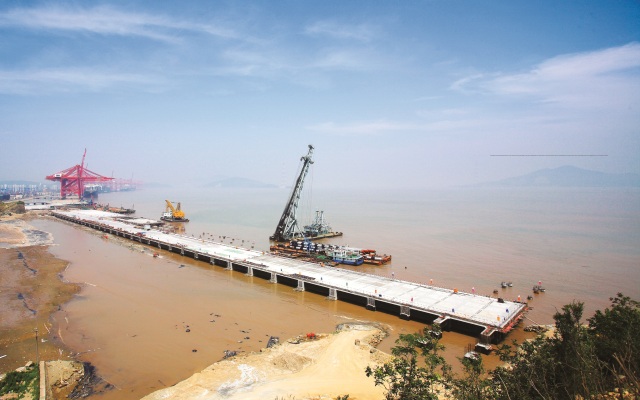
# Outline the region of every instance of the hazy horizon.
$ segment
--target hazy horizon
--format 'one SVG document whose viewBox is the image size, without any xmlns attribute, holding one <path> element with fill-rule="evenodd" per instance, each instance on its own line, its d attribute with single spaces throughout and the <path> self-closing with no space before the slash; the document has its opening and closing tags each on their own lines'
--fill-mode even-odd
<svg viewBox="0 0 640 400">
<path fill-rule="evenodd" d="M 7 1 L 0 4 L 0 114 L 0 179 L 43 181 L 45 176 L 79 164 L 86 147 L 88 169 L 106 176 L 177 185 L 205 184 L 220 177 L 237 177 L 290 187 L 308 144 L 314 144 L 314 165 L 307 178 L 315 187 L 422 188 L 479 184 L 566 165 L 610 173 L 640 173 L 640 25 L 640 4 L 634 1 L 569 3 L 523 1 L 480 3 L 474 1 L 385 3 L 358 2 L 226 2 L 116 1 L 91 2 Z"/>
</svg>

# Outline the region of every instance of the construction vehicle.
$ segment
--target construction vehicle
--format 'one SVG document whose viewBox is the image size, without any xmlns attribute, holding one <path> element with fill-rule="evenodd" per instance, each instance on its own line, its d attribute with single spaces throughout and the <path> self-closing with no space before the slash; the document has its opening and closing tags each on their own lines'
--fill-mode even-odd
<svg viewBox="0 0 640 400">
<path fill-rule="evenodd" d="M 185 217 L 185 213 L 181 209 L 181 204 L 178 202 L 175 207 L 169 200 L 165 200 L 166 204 L 166 210 L 162 215 L 161 220 L 169 222 L 188 222 L 189 220 Z"/>
</svg>

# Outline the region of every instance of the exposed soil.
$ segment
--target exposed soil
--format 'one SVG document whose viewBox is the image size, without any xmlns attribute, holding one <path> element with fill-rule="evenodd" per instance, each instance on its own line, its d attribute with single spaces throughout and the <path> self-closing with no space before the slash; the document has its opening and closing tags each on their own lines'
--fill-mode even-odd
<svg viewBox="0 0 640 400">
<path fill-rule="evenodd" d="M 172 387 L 160 390 L 144 397 L 145 400 L 166 399 L 187 399 L 198 398 L 204 395 L 210 399 L 273 399 L 277 398 L 308 399 L 333 399 L 339 396 L 349 395 L 349 399 L 378 399 L 384 397 L 383 389 L 375 385 L 372 378 L 367 378 L 364 371 L 367 366 L 372 366 L 385 362 L 390 356 L 377 350 L 373 347 L 387 335 L 383 330 L 367 324 L 342 324 L 336 334 L 328 334 L 298 337 L 269 348 L 262 349 L 259 353 L 245 354 L 218 362 Z"/>
<path fill-rule="evenodd" d="M 57 259 L 48 252 L 48 247 L 39 244 L 48 239 L 48 235 L 29 226 L 27 221 L 20 219 L 3 217 L 0 221 L 0 246 L 10 248 L 0 248 L 0 330 L 0 357 L 0 372 L 10 371 L 30 361 L 67 358 L 68 354 L 57 340 L 50 316 L 79 291 L 80 286 L 63 282 L 59 276 L 67 266 L 67 261 Z"/>
</svg>

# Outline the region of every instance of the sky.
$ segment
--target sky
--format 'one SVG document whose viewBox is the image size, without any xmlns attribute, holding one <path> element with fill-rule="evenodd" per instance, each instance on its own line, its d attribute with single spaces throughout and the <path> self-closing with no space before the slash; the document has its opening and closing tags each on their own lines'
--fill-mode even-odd
<svg viewBox="0 0 640 400">
<path fill-rule="evenodd" d="M 148 182 L 199 185 L 224 177 L 242 177 L 279 185 L 291 185 L 309 144 L 314 146 L 312 177 L 315 186 L 331 188 L 423 188 L 474 184 L 567 165 L 611 173 L 640 173 L 640 1 L 429 1 L 13 1 L 0 1 L 0 180 L 17 179 L 44 181 L 44 177 L 80 163 L 86 148 L 86 167 L 99 174 Z"/>
</svg>

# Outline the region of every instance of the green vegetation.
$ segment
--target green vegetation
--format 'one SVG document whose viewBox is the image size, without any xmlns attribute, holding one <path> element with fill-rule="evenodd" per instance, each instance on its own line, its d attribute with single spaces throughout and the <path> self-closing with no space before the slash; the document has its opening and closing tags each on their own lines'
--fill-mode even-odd
<svg viewBox="0 0 640 400">
<path fill-rule="evenodd" d="M 0 396 L 11 393 L 18 394 L 19 399 L 24 398 L 26 394 L 31 394 L 31 398 L 35 399 L 39 397 L 39 367 L 34 364 L 26 368 L 26 370 L 21 372 L 16 371 L 12 371 L 6 374 L 5 378 L 0 383 Z"/>
<path fill-rule="evenodd" d="M 374 376 L 376 385 L 383 385 L 387 390 L 386 399 L 435 399 L 440 392 L 449 398 L 471 400 L 490 399 L 501 400 L 522 399 L 640 399 L 640 303 L 618 293 L 617 298 L 611 298 L 612 306 L 603 312 L 598 310 L 588 321 L 588 325 L 582 324 L 583 303 L 576 302 L 566 305 L 554 315 L 556 331 L 550 336 L 539 335 L 534 339 L 519 345 L 504 345 L 499 347 L 498 353 L 504 365 L 486 373 L 481 359 L 460 359 L 464 367 L 464 376 L 458 377 L 450 374 L 450 368 L 438 354 L 443 348 L 427 329 L 423 332 L 410 335 L 401 335 L 392 351 L 394 356 L 393 360 L 375 369 L 367 368 L 366 376 Z"/>
<path fill-rule="evenodd" d="M 25 207 L 25 203 L 22 201 L 18 201 L 4 202 L 0 201 L 0 215 L 5 215 L 3 214 L 11 215 L 12 213 L 16 213 L 21 214 L 26 212 Z"/>
<path fill-rule="evenodd" d="M 450 369 L 443 357 L 439 354 L 445 347 L 439 343 L 439 332 L 426 328 L 421 332 L 414 334 L 402 334 L 396 341 L 397 346 L 392 349 L 393 360 L 373 369 L 367 366 L 366 373 L 368 377 L 373 376 L 376 385 L 382 385 L 387 391 L 387 399 L 419 400 L 426 399 L 436 399 L 443 389 L 443 385 L 448 380 Z"/>
</svg>

